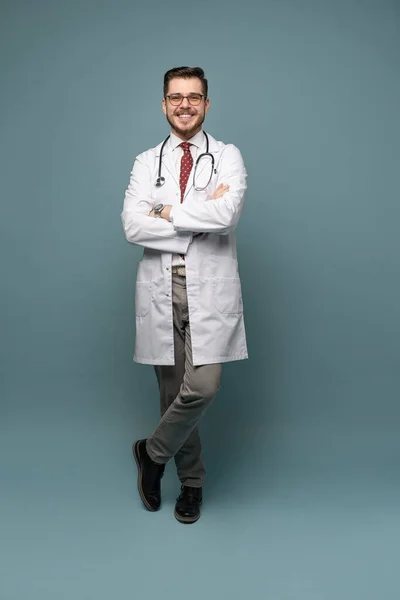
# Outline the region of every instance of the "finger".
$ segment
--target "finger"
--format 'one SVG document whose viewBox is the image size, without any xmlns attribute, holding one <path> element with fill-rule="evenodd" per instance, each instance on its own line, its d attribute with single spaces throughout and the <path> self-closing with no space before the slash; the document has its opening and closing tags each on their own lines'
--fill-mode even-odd
<svg viewBox="0 0 400 600">
<path fill-rule="evenodd" d="M 223 196 L 226 192 L 227 191 L 229 190 L 229 186 L 228 185 L 224 185 L 221 189 L 217 189 L 216 192 L 217 196 L 219 197 Z"/>
<path fill-rule="evenodd" d="M 211 198 L 214 199 L 220 198 L 221 197 L 229 190 L 230 186 L 227 184 L 219 184 L 219 185 L 214 192 Z"/>
</svg>

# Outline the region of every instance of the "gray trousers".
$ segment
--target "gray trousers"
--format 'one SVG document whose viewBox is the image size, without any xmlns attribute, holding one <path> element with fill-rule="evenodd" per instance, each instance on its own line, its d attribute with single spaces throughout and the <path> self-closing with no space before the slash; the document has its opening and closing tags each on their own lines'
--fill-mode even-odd
<svg viewBox="0 0 400 600">
<path fill-rule="evenodd" d="M 191 337 L 186 287 L 186 278 L 178 275 L 172 275 L 172 288 L 175 362 L 174 366 L 156 366 L 155 370 L 159 386 L 161 419 L 156 429 L 146 443 L 147 452 L 153 461 L 164 464 L 174 457 L 179 479 L 185 486 L 202 487 L 205 477 L 205 469 L 203 461 L 201 443 L 198 428 L 198 423 L 218 392 L 220 385 L 222 364 L 194 366 L 192 360 Z"/>
</svg>

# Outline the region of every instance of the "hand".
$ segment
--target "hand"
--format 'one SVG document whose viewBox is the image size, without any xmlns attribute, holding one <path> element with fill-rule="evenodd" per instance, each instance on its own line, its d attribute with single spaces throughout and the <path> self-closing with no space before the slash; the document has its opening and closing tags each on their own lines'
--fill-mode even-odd
<svg viewBox="0 0 400 600">
<path fill-rule="evenodd" d="M 216 189 L 212 196 L 211 195 L 211 199 L 217 199 L 221 197 L 229 190 L 230 186 L 226 184 L 222 184 L 222 182 Z"/>
<path fill-rule="evenodd" d="M 170 221 L 170 215 L 172 208 L 172 206 L 170 205 L 166 205 L 162 210 L 160 215 L 161 217 L 162 218 L 168 221 Z"/>
<path fill-rule="evenodd" d="M 170 221 L 170 214 L 172 207 L 171 205 L 166 205 L 162 210 L 160 216 L 160 217 L 165 219 L 166 220 Z M 148 216 L 152 217 L 157 218 L 154 212 L 154 210 L 151 210 L 148 215 Z"/>
<path fill-rule="evenodd" d="M 211 199 L 217 199 L 221 197 L 229 190 L 230 186 L 226 184 L 220 184 L 216 189 L 212 196 L 211 195 Z M 198 233 L 193 233 L 193 237 L 200 235 L 205 232 L 196 232 Z"/>
</svg>

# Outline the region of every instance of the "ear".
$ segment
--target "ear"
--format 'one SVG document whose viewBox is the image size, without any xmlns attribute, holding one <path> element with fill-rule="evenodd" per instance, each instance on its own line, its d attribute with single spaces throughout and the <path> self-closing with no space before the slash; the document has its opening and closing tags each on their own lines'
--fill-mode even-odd
<svg viewBox="0 0 400 600">
<path fill-rule="evenodd" d="M 207 115 L 210 105 L 210 100 L 207 98 L 205 102 L 205 112 Z"/>
<path fill-rule="evenodd" d="M 162 100 L 162 110 L 165 116 L 167 114 L 166 107 L 166 101 L 164 97 Z"/>
</svg>

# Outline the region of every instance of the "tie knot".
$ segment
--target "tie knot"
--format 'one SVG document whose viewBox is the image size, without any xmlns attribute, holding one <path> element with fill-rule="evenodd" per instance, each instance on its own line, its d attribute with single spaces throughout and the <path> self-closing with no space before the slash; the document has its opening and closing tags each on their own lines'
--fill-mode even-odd
<svg viewBox="0 0 400 600">
<path fill-rule="evenodd" d="M 191 145 L 189 142 L 182 142 L 180 145 L 185 153 L 189 152 L 190 151 L 189 149 Z"/>
</svg>

